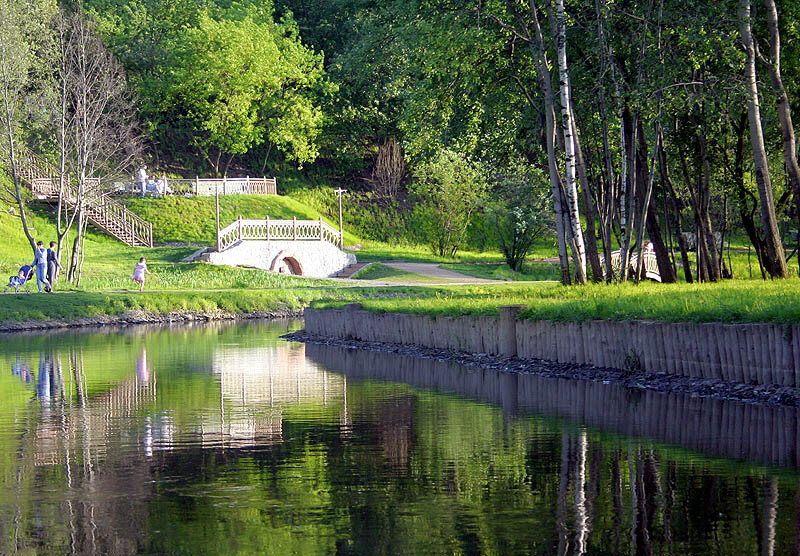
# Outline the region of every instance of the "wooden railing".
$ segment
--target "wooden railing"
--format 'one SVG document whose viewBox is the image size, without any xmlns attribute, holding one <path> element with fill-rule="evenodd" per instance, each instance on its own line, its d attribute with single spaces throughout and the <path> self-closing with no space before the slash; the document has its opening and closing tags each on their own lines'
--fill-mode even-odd
<svg viewBox="0 0 800 556">
<path fill-rule="evenodd" d="M 277 195 L 276 178 L 257 177 L 225 178 L 214 178 L 174 179 L 163 176 L 160 180 L 160 194 L 188 194 L 200 196 L 205 196 L 237 194 Z M 140 186 L 137 182 L 132 188 L 133 193 L 138 193 Z"/>
<path fill-rule="evenodd" d="M 217 232 L 217 250 L 222 251 L 241 240 L 309 240 L 326 241 L 338 247 L 342 241 L 338 230 L 329 225 L 322 220 L 298 220 L 294 218 L 290 220 L 278 220 L 267 217 L 263 220 L 245 219 L 240 218 Z"/>
<path fill-rule="evenodd" d="M 85 193 L 83 197 L 84 209 L 91 223 L 112 236 L 129 245 L 151 247 L 153 246 L 152 224 L 128 210 L 126 206 L 110 197 L 109 192 L 102 191 L 100 178 L 85 178 L 84 183 Z M 61 181 L 57 173 L 45 159 L 31 154 L 19 157 L 18 163 L 20 179 L 27 183 L 33 195 L 39 199 L 52 200 L 57 199 L 61 191 Z M 78 188 L 70 176 L 65 175 L 62 201 L 70 208 L 74 208 L 78 200 Z"/>
</svg>

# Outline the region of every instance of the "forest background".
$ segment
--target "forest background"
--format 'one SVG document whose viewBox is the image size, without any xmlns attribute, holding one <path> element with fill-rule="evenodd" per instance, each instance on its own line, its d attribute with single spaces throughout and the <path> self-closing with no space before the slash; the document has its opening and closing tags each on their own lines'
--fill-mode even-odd
<svg viewBox="0 0 800 556">
<path fill-rule="evenodd" d="M 84 33 L 98 37 L 123 88 L 119 102 L 103 109 L 135 130 L 136 142 L 86 167 L 96 173 L 132 174 L 145 158 L 159 175 L 277 175 L 281 190 L 331 215 L 336 211 L 329 187 L 347 187 L 346 220 L 361 237 L 397 244 L 425 242 L 440 256 L 452 256 L 460 249 L 501 249 L 512 269 L 521 266 L 534 241 L 544 236 L 558 255 L 562 282 L 614 277 L 610 252 L 621 248 L 623 262 L 651 242 L 663 281 L 714 281 L 735 276 L 729 246 L 752 250 L 757 276 L 788 277 L 798 227 L 800 186 L 791 113 L 797 113 L 800 81 L 799 5 L 786 0 L 701 2 L 667 0 L 596 2 L 450 1 L 446 2 L 339 0 L 224 1 L 93 0 L 61 3 L 0 1 L 9 22 L 13 16 L 31 47 L 16 98 L 25 109 L 10 112 L 6 102 L 6 126 L 11 143 L 59 161 L 58 121 L 73 119 L 54 117 L 59 79 L 58 37 L 75 36 L 75 24 L 62 23 L 68 16 L 86 23 Z M 14 91 L 5 89 L 5 99 L 14 102 Z"/>
</svg>

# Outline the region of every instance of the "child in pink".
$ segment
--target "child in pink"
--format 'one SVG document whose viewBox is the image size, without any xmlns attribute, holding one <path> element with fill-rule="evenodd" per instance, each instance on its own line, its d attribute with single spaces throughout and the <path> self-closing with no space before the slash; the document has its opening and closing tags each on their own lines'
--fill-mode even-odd
<svg viewBox="0 0 800 556">
<path fill-rule="evenodd" d="M 140 284 L 140 292 L 143 291 L 145 280 L 145 274 L 151 274 L 147 267 L 145 257 L 141 257 L 139 261 L 135 266 L 133 274 L 133 281 Z"/>
</svg>

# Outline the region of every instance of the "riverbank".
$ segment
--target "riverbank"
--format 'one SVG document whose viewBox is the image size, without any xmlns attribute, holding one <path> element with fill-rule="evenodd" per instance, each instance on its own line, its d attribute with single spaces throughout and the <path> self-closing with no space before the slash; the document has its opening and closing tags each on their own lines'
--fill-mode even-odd
<svg viewBox="0 0 800 556">
<path fill-rule="evenodd" d="M 129 311 L 116 315 L 99 315 L 91 317 L 81 317 L 70 319 L 48 319 L 35 321 L 5 322 L 0 322 L 0 333 L 9 333 L 74 328 L 139 325 L 146 324 L 164 324 L 229 320 L 275 319 L 282 318 L 302 318 L 302 310 L 285 308 L 268 311 L 239 312 L 237 313 L 219 310 L 202 312 L 177 310 L 164 313 L 159 313 L 148 311 Z"/>
<path fill-rule="evenodd" d="M 775 385 L 751 385 L 709 378 L 681 376 L 668 373 L 638 372 L 607 367 L 570 363 L 562 363 L 539 359 L 525 359 L 481 353 L 473 353 L 386 342 L 374 342 L 351 339 L 335 338 L 311 333 L 303 330 L 281 336 L 286 340 L 347 349 L 414 357 L 451 363 L 475 368 L 552 378 L 588 381 L 646 391 L 683 393 L 701 397 L 763 405 L 800 407 L 800 388 Z"/>
<path fill-rule="evenodd" d="M 800 387 L 800 326 L 772 324 L 677 323 L 631 320 L 627 321 L 589 320 L 578 323 L 523 319 L 521 306 L 504 306 L 499 316 L 437 317 L 396 313 L 375 313 L 363 310 L 361 304 L 348 304 L 343 310 L 308 308 L 304 313 L 306 331 L 313 335 L 332 338 L 407 345 L 472 353 L 620 369 L 630 372 L 667 373 L 671 375 L 718 380 L 747 385 Z"/>
<path fill-rule="evenodd" d="M 355 288 L 334 289 L 319 287 L 282 288 L 255 290 L 245 289 L 184 291 L 178 290 L 144 291 L 68 292 L 49 294 L 14 294 L 0 295 L 0 331 L 9 332 L 14 331 L 87 326 L 152 323 L 181 321 L 268 318 L 300 315 L 304 307 L 320 297 L 362 300 L 368 295 L 387 295 L 382 288 L 373 288 L 368 292 Z"/>
</svg>

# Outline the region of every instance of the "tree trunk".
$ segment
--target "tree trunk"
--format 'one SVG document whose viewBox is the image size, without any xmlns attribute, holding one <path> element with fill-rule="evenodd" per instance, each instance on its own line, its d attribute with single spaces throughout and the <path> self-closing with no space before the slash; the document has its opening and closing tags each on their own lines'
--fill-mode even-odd
<svg viewBox="0 0 800 556">
<path fill-rule="evenodd" d="M 746 54 L 745 74 L 748 97 L 748 112 L 756 181 L 759 192 L 762 222 L 764 230 L 768 258 L 765 262 L 767 272 L 773 277 L 785 278 L 789 276 L 775 212 L 774 197 L 769 172 L 761 122 L 755 64 L 755 49 L 752 34 L 750 18 L 750 0 L 740 0 L 739 15 L 742 38 Z"/>
<path fill-rule="evenodd" d="M 672 201 L 675 218 L 675 233 L 681 255 L 681 259 L 684 271 L 684 276 L 687 283 L 692 283 L 693 279 L 690 262 L 688 256 L 688 249 L 685 239 L 682 234 L 681 223 L 681 211 L 683 204 L 676 193 L 669 174 L 668 163 L 664 146 L 663 136 L 663 129 L 658 130 L 662 135 L 658 145 L 659 153 L 660 169 L 662 181 L 667 188 L 670 197 Z"/>
<path fill-rule="evenodd" d="M 25 235 L 30 243 L 32 250 L 35 250 L 36 242 L 29 229 L 25 207 L 25 202 L 22 197 L 16 157 L 16 153 L 14 133 L 14 123 L 11 95 L 9 88 L 9 79 L 8 56 L 5 43 L 0 40 L 0 79 L 2 79 L 2 85 L 5 129 L 8 142 L 8 153 L 11 178 L 13 183 L 15 199 L 17 203 L 20 213 L 20 217 Z"/>
<path fill-rule="evenodd" d="M 778 114 L 782 131 L 784 162 L 789 182 L 797 203 L 800 203 L 800 166 L 797 161 L 795 135 L 792 120 L 791 109 L 788 96 L 783 84 L 780 66 L 781 51 L 777 9 L 774 0 L 764 0 L 767 16 L 767 20 L 770 36 L 770 61 L 767 65 L 776 95 Z M 800 220 L 800 210 L 798 210 L 798 217 Z"/>
<path fill-rule="evenodd" d="M 559 82 L 562 111 L 562 120 L 566 160 L 566 197 L 568 208 L 569 222 L 573 237 L 572 243 L 575 257 L 577 261 L 576 280 L 582 284 L 587 284 L 587 272 L 585 248 L 583 234 L 580 221 L 576 176 L 575 138 L 574 133 L 573 115 L 571 110 L 570 85 L 566 49 L 566 26 L 564 4 L 564 0 L 557 0 L 557 43 L 560 84 Z"/>
<path fill-rule="evenodd" d="M 606 281 L 610 282 L 613 278 L 613 270 L 611 260 L 611 243 L 614 209 L 616 198 L 615 182 L 609 136 L 607 107 L 606 106 L 604 78 L 606 66 L 610 66 L 613 74 L 614 69 L 613 61 L 609 60 L 609 55 L 605 40 L 604 27 L 605 0 L 595 0 L 598 31 L 598 39 L 601 50 L 601 68 L 598 87 L 599 91 L 599 101 L 603 141 L 603 147 L 605 170 L 605 187 L 602 195 L 597 195 L 603 201 L 598 203 L 600 209 L 601 231 L 603 240 L 605 271 Z"/>
<path fill-rule="evenodd" d="M 514 13 L 521 27 L 527 35 L 527 41 L 533 58 L 536 62 L 537 77 L 545 102 L 545 121 L 546 150 L 548 157 L 548 165 L 554 208 L 558 247 L 559 259 L 561 270 L 561 282 L 566 285 L 571 283 L 569 264 L 566 249 L 566 232 L 563 223 L 560 180 L 555 151 L 555 106 L 548 60 L 545 53 L 543 36 L 535 4 L 531 1 L 529 6 L 534 32 L 532 36 L 528 32 L 527 26 L 511 0 L 506 1 L 510 12 Z"/>
<path fill-rule="evenodd" d="M 621 124 L 620 134 L 622 159 L 622 180 L 620 188 L 620 232 L 621 236 L 620 249 L 620 282 L 626 282 L 628 277 L 629 259 L 629 251 L 634 222 L 634 197 L 635 191 L 634 166 L 633 162 L 635 159 L 633 145 L 634 128 L 631 119 L 630 112 L 627 107 L 623 107 L 620 120 Z"/>
<path fill-rule="evenodd" d="M 577 127 L 573 118 L 573 135 L 575 143 L 576 166 L 581 185 L 581 189 L 583 200 L 583 209 L 586 222 L 586 232 L 585 237 L 587 258 L 592 271 L 592 277 L 594 282 L 602 281 L 603 277 L 603 270 L 599 260 L 596 237 L 596 232 L 595 217 L 596 209 L 590 189 L 586 163 Z"/>
<path fill-rule="evenodd" d="M 638 142 L 639 150 L 637 168 L 637 177 L 640 181 L 638 192 L 640 205 L 647 204 L 646 209 L 642 208 L 641 212 L 644 223 L 639 225 L 639 230 L 646 229 L 648 237 L 652 243 L 662 282 L 667 283 L 675 283 L 677 279 L 670 260 L 669 251 L 664 241 L 658 217 L 658 212 L 651 199 L 648 200 L 648 191 L 652 194 L 655 177 L 655 162 L 660 148 L 659 144 L 663 137 L 660 124 L 656 123 L 656 146 L 652 154 L 649 170 L 647 162 L 648 154 L 648 146 L 641 120 L 638 125 Z M 644 238 L 640 230 L 637 235 L 637 239 L 640 252 L 644 242 Z M 640 266 L 643 262 L 640 257 Z"/>
</svg>

